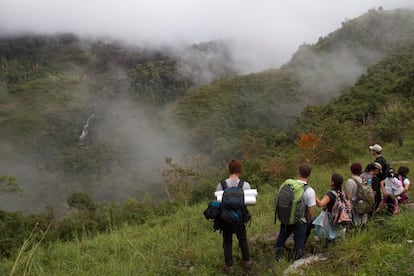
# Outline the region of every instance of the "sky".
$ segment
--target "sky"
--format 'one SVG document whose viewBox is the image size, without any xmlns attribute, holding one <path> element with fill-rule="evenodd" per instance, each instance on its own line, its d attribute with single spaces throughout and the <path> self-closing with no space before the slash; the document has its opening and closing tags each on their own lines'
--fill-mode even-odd
<svg viewBox="0 0 414 276">
<path fill-rule="evenodd" d="M 283 1 L 269 0 L 71 0 L 0 0 L 0 33 L 6 34 L 23 32 L 48 33 L 72 32 L 79 35 L 105 37 L 143 45 L 174 45 L 189 44 L 215 40 L 224 40 L 230 42 L 236 59 L 240 66 L 244 66 L 246 72 L 278 67 L 288 61 L 301 43 L 311 44 L 316 43 L 319 37 L 323 37 L 341 27 L 341 22 L 357 17 L 370 9 L 382 7 L 386 10 L 398 8 L 407 8 L 414 9 L 414 1 L 410 0 L 289 0 Z"/>
</svg>

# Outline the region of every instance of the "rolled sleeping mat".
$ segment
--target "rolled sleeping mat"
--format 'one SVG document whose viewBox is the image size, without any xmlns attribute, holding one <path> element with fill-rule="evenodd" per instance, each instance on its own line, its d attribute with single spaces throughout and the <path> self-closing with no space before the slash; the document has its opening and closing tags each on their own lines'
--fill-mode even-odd
<svg viewBox="0 0 414 276">
<path fill-rule="evenodd" d="M 256 196 L 249 195 L 245 195 L 245 205 L 255 205 L 256 203 Z"/>
<path fill-rule="evenodd" d="M 257 194 L 257 189 L 248 189 L 244 190 L 245 201 L 245 205 L 255 205 L 256 203 L 256 199 L 258 192 Z M 216 197 L 216 199 L 219 202 L 223 201 L 222 200 L 222 196 L 224 191 L 217 191 L 214 193 Z"/>
</svg>

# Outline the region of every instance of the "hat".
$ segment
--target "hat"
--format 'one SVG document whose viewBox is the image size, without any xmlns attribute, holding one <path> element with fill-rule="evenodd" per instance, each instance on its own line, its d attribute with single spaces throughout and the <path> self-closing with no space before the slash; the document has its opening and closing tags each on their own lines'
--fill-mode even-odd
<svg viewBox="0 0 414 276">
<path fill-rule="evenodd" d="M 371 150 L 374 150 L 375 152 L 380 153 L 382 152 L 382 148 L 379 144 L 375 144 L 371 146 L 369 146 L 370 151 Z"/>
<path fill-rule="evenodd" d="M 380 172 L 382 172 L 382 165 L 381 164 L 377 162 L 373 162 L 373 166 L 374 168 L 379 169 Z"/>
<path fill-rule="evenodd" d="M 352 174 L 356 175 L 360 175 L 362 172 L 362 167 L 360 163 L 353 163 L 350 168 L 352 173 Z"/>
</svg>

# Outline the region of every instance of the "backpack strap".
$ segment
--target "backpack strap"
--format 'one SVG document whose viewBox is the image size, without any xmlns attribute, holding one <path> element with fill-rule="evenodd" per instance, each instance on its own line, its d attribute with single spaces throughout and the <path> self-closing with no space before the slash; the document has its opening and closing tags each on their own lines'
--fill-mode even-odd
<svg viewBox="0 0 414 276">
<path fill-rule="evenodd" d="M 360 177 L 361 181 L 358 181 L 358 178 L 354 177 L 350 178 L 358 185 L 364 184 L 363 183 L 362 177 L 361 179 Z"/>
<path fill-rule="evenodd" d="M 344 198 L 345 200 L 344 195 L 342 191 L 338 191 L 333 190 L 329 191 L 333 193 L 331 194 L 334 194 L 337 199 L 338 197 L 344 200 Z"/>
<path fill-rule="evenodd" d="M 339 194 L 338 193 L 338 192 L 334 190 L 332 190 L 328 192 L 331 192 L 335 197 L 336 198 L 341 195 Z"/>
<path fill-rule="evenodd" d="M 225 180 L 222 180 L 220 183 L 222 187 L 223 191 L 227 188 L 227 184 Z"/>
<path fill-rule="evenodd" d="M 244 223 L 249 222 L 249 226 L 251 223 L 251 216 L 248 210 L 246 205 L 244 205 L 242 210 L 243 214 Z M 239 179 L 239 182 L 238 187 L 242 189 L 243 189 L 244 182 L 246 182 L 242 179 Z"/>
<path fill-rule="evenodd" d="M 404 177 L 401 175 L 399 175 L 399 179 L 402 185 L 403 187 L 404 185 L 404 181 L 406 177 Z"/>
<path fill-rule="evenodd" d="M 304 183 L 303 186 L 304 190 L 303 195 L 304 195 L 306 191 L 309 187 L 310 186 L 306 183 Z M 305 215 L 306 217 L 306 212 L 308 211 L 305 211 Z M 307 204 L 306 207 L 308 207 Z"/>
<path fill-rule="evenodd" d="M 222 180 L 220 183 L 222 187 L 223 191 L 228 187 L 227 184 L 226 180 Z M 239 188 L 242 188 L 244 184 L 244 180 L 240 179 L 238 185 Z"/>
</svg>

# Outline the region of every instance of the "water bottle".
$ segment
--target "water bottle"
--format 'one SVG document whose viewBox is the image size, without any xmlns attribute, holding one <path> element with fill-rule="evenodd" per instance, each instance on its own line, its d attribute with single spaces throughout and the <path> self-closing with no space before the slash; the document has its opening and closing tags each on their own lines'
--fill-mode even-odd
<svg viewBox="0 0 414 276">
<path fill-rule="evenodd" d="M 368 178 L 367 181 L 367 185 L 370 186 L 372 185 L 372 178 Z"/>
</svg>

